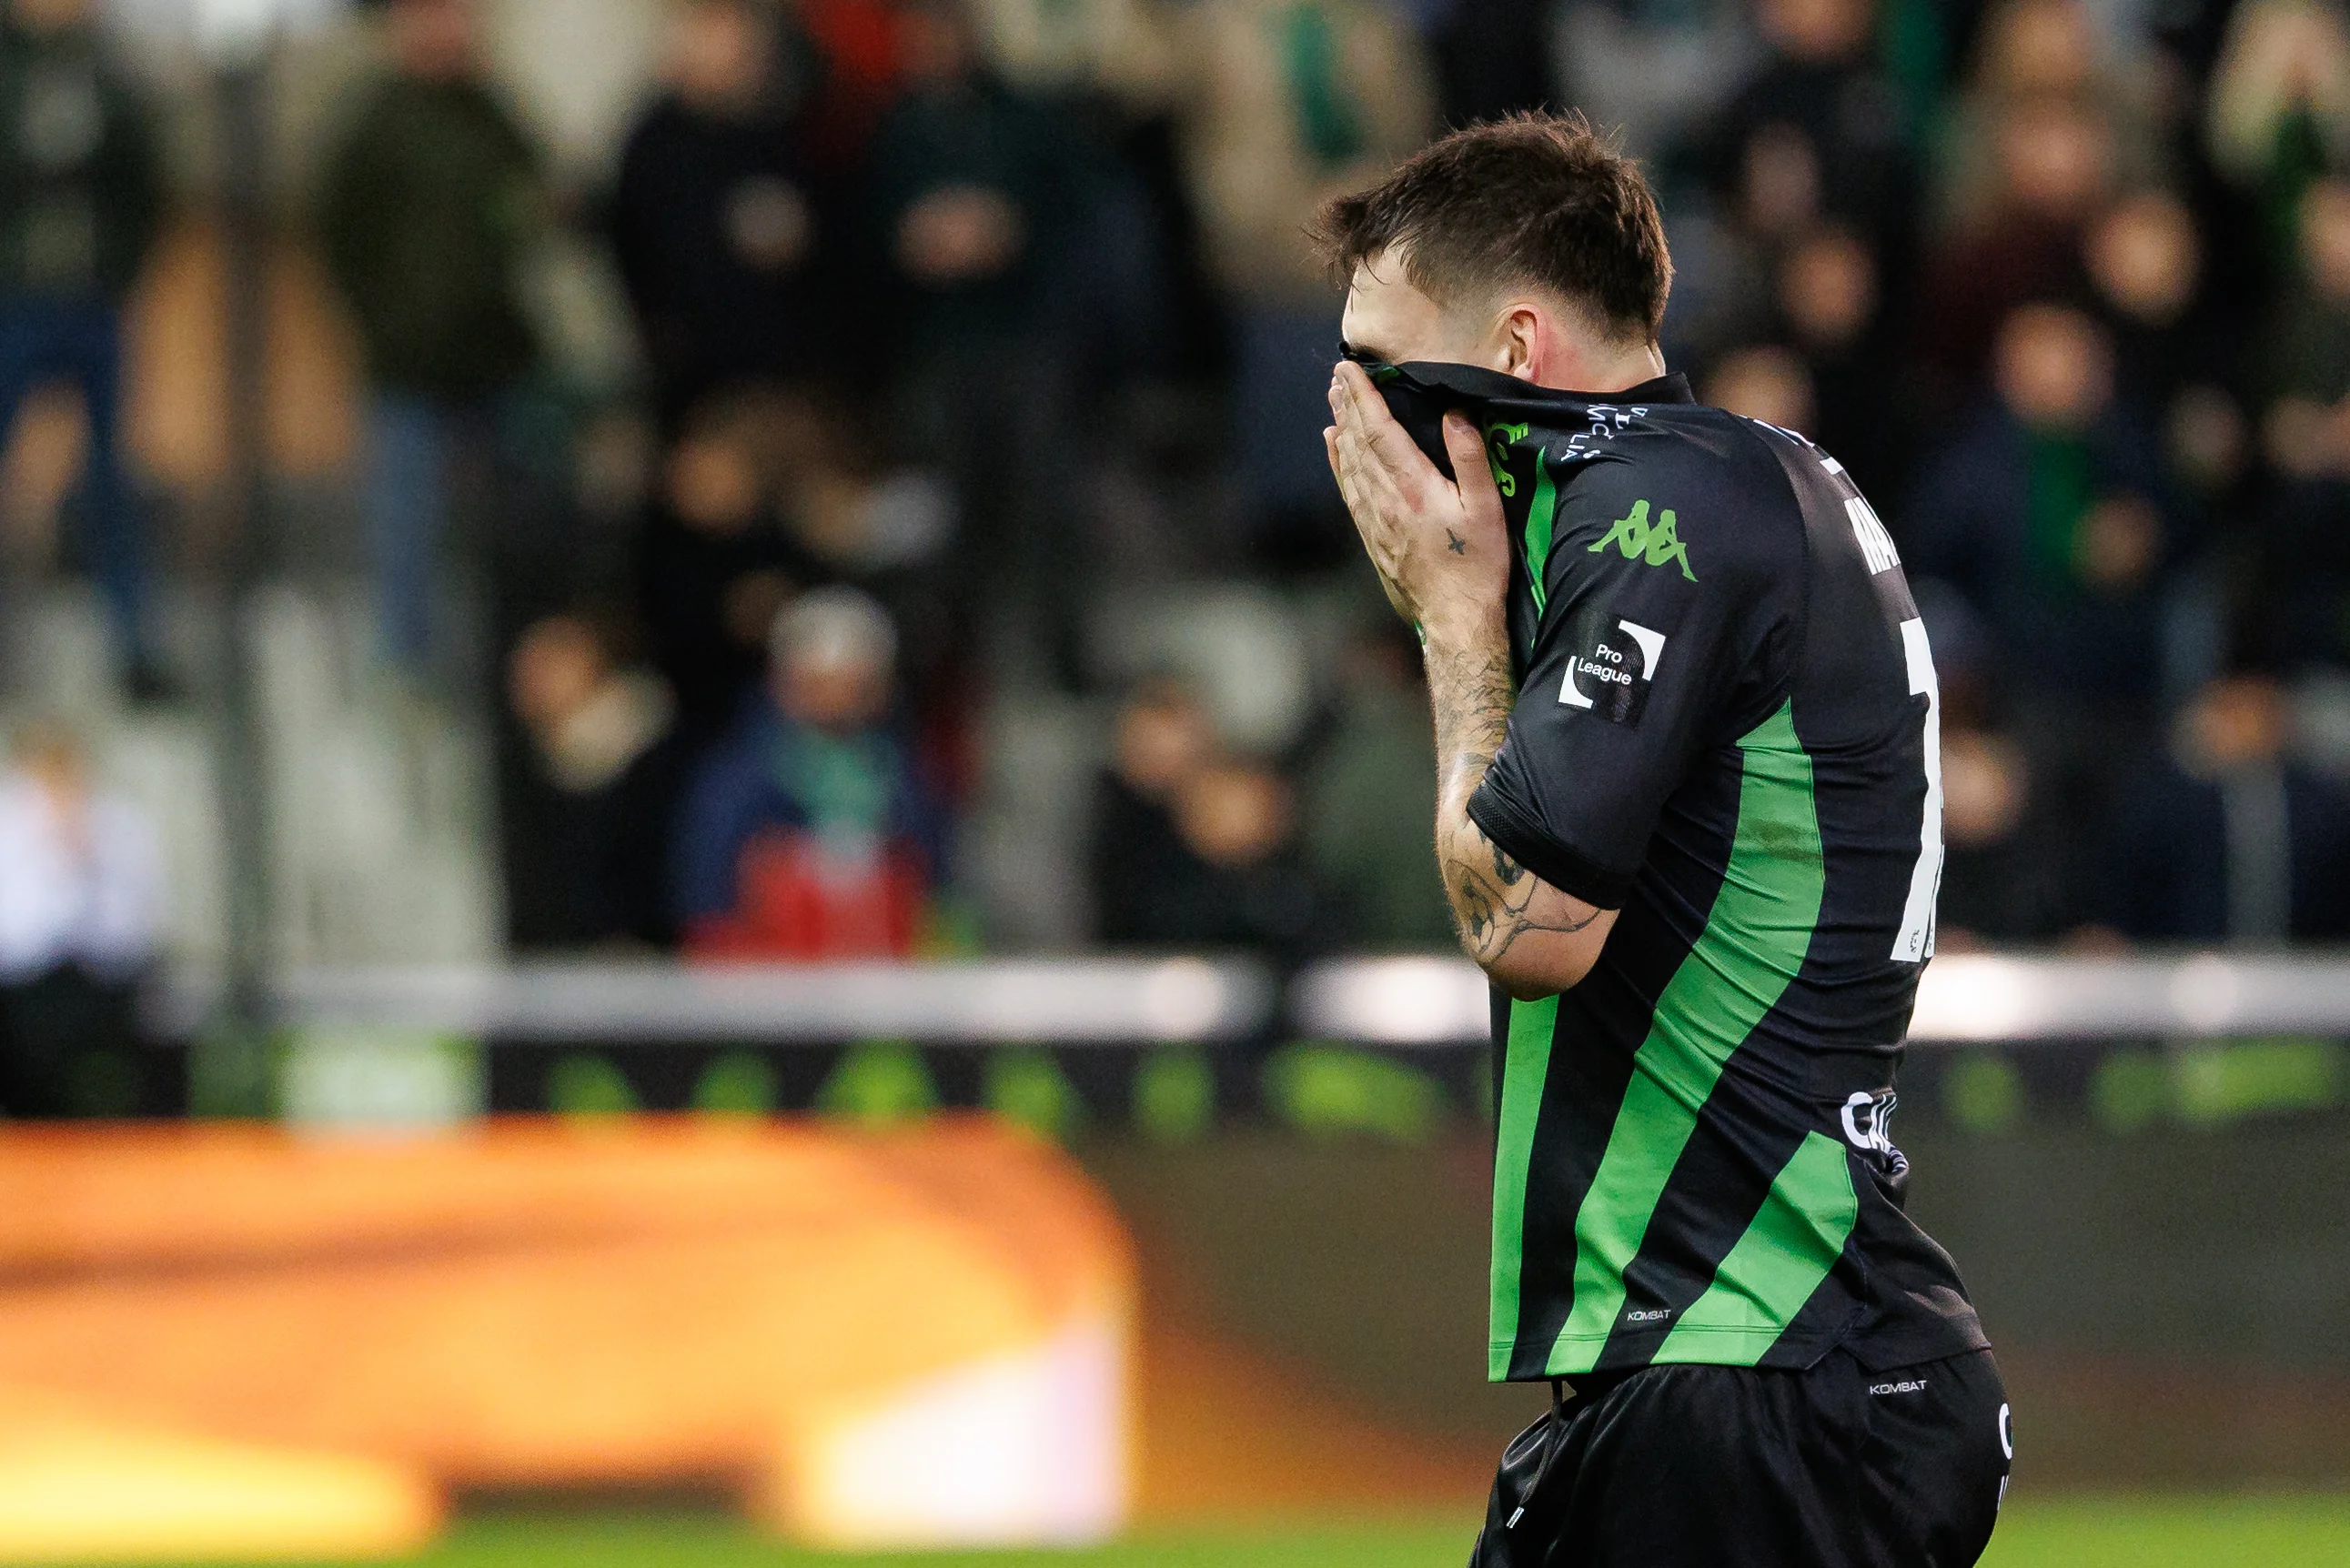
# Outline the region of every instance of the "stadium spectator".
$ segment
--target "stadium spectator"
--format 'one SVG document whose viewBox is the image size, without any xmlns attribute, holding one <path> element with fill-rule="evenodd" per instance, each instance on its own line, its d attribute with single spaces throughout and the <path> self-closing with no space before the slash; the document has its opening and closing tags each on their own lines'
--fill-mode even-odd
<svg viewBox="0 0 2350 1568">
<path fill-rule="evenodd" d="M 2350 184 L 2335 179 L 2312 185 L 2303 200 L 2299 276 L 2272 307 L 2251 376 L 2259 399 L 2259 434 L 2272 473 L 2261 576 L 2261 597 L 2276 657 L 2342 662 L 2350 652 L 2343 608 L 2350 603 L 2350 542 L 2342 523 L 2350 514 Z"/>
<path fill-rule="evenodd" d="M 736 718 L 743 695 L 766 666 L 769 631 L 777 610 L 811 576 L 806 564 L 775 524 L 775 493 L 785 452 L 804 441 L 811 421 L 805 403 L 770 391 L 750 389 L 709 398 L 695 406 L 664 454 L 638 541 L 638 597 L 654 663 L 671 684 L 685 732 L 704 740 Z"/>
<path fill-rule="evenodd" d="M 1067 254 L 1057 265 L 1057 316 L 1069 338 L 1075 395 L 1081 400 L 1193 373 L 1215 358 L 1214 307 L 1198 266 L 1195 223 L 1177 166 L 1172 99 L 1179 74 L 1168 22 L 1174 10 L 1157 0 L 966 0 L 979 53 L 991 75 L 1018 95 L 1049 107 L 1065 124 L 1087 176 Z"/>
<path fill-rule="evenodd" d="M 1559 24 L 1557 54 L 1565 102 L 1583 111 L 1597 125 L 1619 129 L 1626 151 L 1646 161 L 1666 156 L 1729 98 L 1753 69 L 1761 51 L 1753 35 L 1749 0 L 1565 0 Z"/>
<path fill-rule="evenodd" d="M 0 445 L 29 395 L 47 383 L 63 383 L 79 397 L 86 434 L 78 514 L 88 566 L 105 594 L 127 685 L 135 697 L 161 697 L 172 689 L 159 668 L 149 614 L 144 527 L 121 453 L 122 307 L 156 236 L 162 200 L 158 154 L 146 107 L 101 35 L 89 0 L 10 0 L 0 33 Z"/>
<path fill-rule="evenodd" d="M 2095 321 L 2070 306 L 2042 303 L 2018 307 L 2001 327 L 1995 348 L 1994 395 L 1928 464 L 1903 521 L 1904 556 L 1917 575 L 1953 583 L 1985 617 L 2015 673 L 2018 701 L 2124 712 L 2151 699 L 2158 667 L 2154 580 L 2165 549 L 2163 506 L 2167 500 L 2153 436 L 2114 395 L 2111 342 Z"/>
<path fill-rule="evenodd" d="M 962 578 L 987 628 L 993 661 L 1019 679 L 1074 683 L 1077 553 L 1070 524 L 1070 367 L 1064 296 L 1077 263 L 1072 252 L 1089 229 L 1091 176 L 1066 121 L 1049 103 L 1017 93 L 987 69 L 960 0 L 923 0 L 902 12 L 906 91 L 884 116 L 874 140 L 869 185 L 878 242 L 887 258 L 895 294 L 883 329 L 894 335 L 901 441 L 947 468 L 966 519 Z"/>
<path fill-rule="evenodd" d="M 2163 409 L 2191 377 L 2213 374 L 2210 347 L 2194 336 L 2201 261 L 2199 241 L 2191 213 L 2174 196 L 2148 191 L 2123 199 L 2095 220 L 2085 238 L 2085 269 L 2106 322 L 2116 341 L 2116 380 L 2147 408 Z"/>
<path fill-rule="evenodd" d="M 1153 680 L 1138 689 L 1121 713 L 1113 762 L 1097 786 L 1091 846 L 1091 866 L 1097 939 L 1113 945 L 1258 947 L 1289 957 L 1330 936 L 1317 921 L 1326 911 L 1296 854 L 1294 798 L 1287 784 L 1269 769 L 1224 757 L 1204 711 L 1188 690 L 1173 681 Z"/>
<path fill-rule="evenodd" d="M 1958 412 L 1985 366 L 1985 354 L 2002 318 L 2028 299 L 2084 293 L 2082 238 L 2118 190 L 2158 189 L 2169 181 L 2173 159 L 2162 107 L 2172 98 L 2148 71 L 2139 40 L 2100 36 L 2097 11 L 2079 0 L 2008 0 L 1987 14 L 1978 45 L 1978 65 L 1964 92 L 1953 103 L 1933 227 L 1920 271 L 1912 328 L 1935 418 Z"/>
<path fill-rule="evenodd" d="M 817 70 L 812 47 L 776 8 L 757 0 L 692 0 L 671 16 L 663 92 L 638 119 L 624 147 L 610 218 L 612 246 L 638 318 L 651 376 L 655 412 L 663 431 L 674 431 L 687 409 L 700 398 L 739 380 L 803 378 L 832 369 L 843 316 L 838 293 L 850 235 L 800 151 L 793 121 Z"/>
<path fill-rule="evenodd" d="M 1916 440 L 1911 394 L 1888 327 L 1883 273 L 1875 247 L 1857 231 L 1831 223 L 1810 231 L 1789 246 L 1777 271 L 1777 314 L 1789 348 L 1800 356 L 1810 379 L 1814 424 L 1800 428 L 1842 462 L 1867 494 L 1892 497 L 1905 493 Z"/>
<path fill-rule="evenodd" d="M 2016 179 L 2014 138 L 2017 112 L 2033 105 L 2063 105 L 2103 128 L 2106 156 L 2119 184 L 2133 187 L 2162 182 L 2170 173 L 2162 86 L 2150 71 L 2143 40 L 2100 27 L 2111 12 L 2081 0 L 2006 0 L 1987 12 L 1978 43 L 1976 69 L 1954 107 L 1946 155 L 1944 216 L 1961 227 L 1979 226 L 2012 198 Z"/>
<path fill-rule="evenodd" d="M 967 0 L 977 41 L 992 72 L 1019 92 L 1076 104 L 1095 94 L 1107 94 L 1138 106 L 1157 91 L 1167 67 L 1165 36 L 1151 0 Z"/>
<path fill-rule="evenodd" d="M 866 164 L 875 127 L 902 85 L 906 37 L 899 0 L 795 0 L 793 8 L 800 25 L 815 45 L 821 67 L 805 122 L 806 147 L 819 173 L 827 178 L 853 178 Z"/>
<path fill-rule="evenodd" d="M 358 112 L 331 160 L 320 223 L 326 256 L 358 326 L 370 382 L 366 490 L 381 652 L 392 669 L 420 675 L 431 653 L 438 557 L 450 540 L 455 475 L 462 460 L 501 456 L 503 401 L 536 357 L 517 285 L 551 221 L 536 153 L 488 81 L 476 43 L 473 0 L 391 0 L 388 20 L 392 71 Z"/>
<path fill-rule="evenodd" d="M 1158 890 L 1159 916 L 1168 940 L 1188 946 L 1257 948 L 1280 960 L 1294 961 L 1337 938 L 1326 908 L 1298 855 L 1295 793 L 1286 779 L 1263 764 L 1226 760 L 1213 763 L 1187 782 L 1174 800 L 1176 825 L 1201 876 L 1171 881 Z"/>
<path fill-rule="evenodd" d="M 2302 201 L 2297 276 L 2275 304 L 2263 336 L 2254 378 L 2264 400 L 2261 414 L 2264 447 L 2280 473 L 2293 480 L 2350 479 L 2350 182 L 2333 180 L 2312 185 Z"/>
<path fill-rule="evenodd" d="M 0 778 L 0 1113 L 11 1117 L 130 1115 L 142 1108 L 146 1075 L 136 1015 L 137 983 L 156 959 L 163 892 L 161 855 L 154 825 L 138 806 L 94 784 L 85 748 L 70 731 L 37 723 L 17 733 L 12 763 Z"/>
<path fill-rule="evenodd" d="M 1944 585 L 1925 579 L 1913 590 L 1930 636 L 1939 682 L 1944 862 L 1938 904 L 1938 944 L 1942 950 L 1959 950 L 1973 944 L 2048 940 L 2076 926 L 2084 917 L 2070 899 L 2085 865 L 2094 875 L 2098 849 L 2066 841 L 2064 824 L 2028 752 L 2001 715 L 1995 642 L 1980 618 Z"/>
<path fill-rule="evenodd" d="M 1198 280 L 1191 276 L 1187 213 L 1174 166 L 1169 98 L 1170 62 L 1161 7 L 1155 0 L 964 0 L 973 51 L 989 78 L 1049 113 L 1082 176 L 1074 200 L 1065 202 L 1072 226 L 1054 269 L 1056 326 L 1066 339 L 1077 399 L 1167 375 L 1195 348 L 1181 341 L 1187 312 L 1197 309 Z"/>
<path fill-rule="evenodd" d="M 1938 902 L 1938 942 L 1942 950 L 1955 950 L 1977 942 L 2038 939 L 2051 934 L 2033 906 L 2054 867 L 2035 854 L 2022 829 L 2031 796 L 2032 769 L 2022 748 L 2009 735 L 1973 725 L 1945 723 L 1942 733 L 1943 831 L 1946 857 Z"/>
<path fill-rule="evenodd" d="M 1918 350 L 1942 407 L 1960 405 L 1985 369 L 1988 349 L 2007 314 L 2027 301 L 2082 293 L 2082 242 L 2086 224 L 2102 210 L 2112 185 L 2112 128 L 2099 109 L 2078 99 L 2046 95 L 2002 106 L 1993 125 L 1995 179 L 1979 210 L 1929 248 L 1921 270 Z"/>
<path fill-rule="evenodd" d="M 1341 302 L 1305 241 L 1301 218 L 1330 196 L 1364 186 L 1424 140 L 1434 113 L 1428 62 L 1418 39 L 1387 6 L 1369 0 L 1198 0 L 1177 23 L 1183 161 L 1211 270 L 1235 318 L 1232 470 L 1262 547 L 1276 561 L 1340 558 L 1354 546 L 1333 493 L 1318 435 L 1328 417 L 1324 395 Z"/>
<path fill-rule="evenodd" d="M 2203 289 L 2204 256 L 2193 213 L 2180 200 L 2166 192 L 2147 192 L 2124 199 L 2097 219 L 2086 234 L 2085 258 L 2101 315 L 2116 340 L 2116 385 L 2127 389 L 2133 403 L 2161 424 L 2169 471 L 2183 494 L 2208 502 L 2226 489 L 2243 470 L 2245 425 L 2232 389 L 2236 340 Z"/>
<path fill-rule="evenodd" d="M 509 769 L 504 838 L 509 940 L 519 948 L 558 948 L 619 942 L 667 946 L 672 938 L 666 868 L 669 830 L 681 783 L 682 748 L 674 735 L 672 701 L 658 676 L 617 662 L 610 632 L 588 618 L 558 614 L 526 628 L 508 659 L 506 693 L 524 743 Z"/>
<path fill-rule="evenodd" d="M 1045 295 L 1083 194 L 1070 128 L 1042 101 L 1016 93 L 985 67 L 968 19 L 956 0 L 923 0 L 903 15 L 907 86 L 876 131 L 870 177 L 879 241 L 901 292 L 901 313 L 891 322 L 900 351 L 920 367 L 941 346 L 976 343 L 992 349 L 1046 320 Z"/>
<path fill-rule="evenodd" d="M 1089 839 L 1092 892 L 1097 939 L 1118 945 L 1161 940 L 1155 891 L 1194 871 L 1191 856 L 1176 825 L 1173 804 L 1178 794 L 1214 756 L 1215 738 L 1206 711 L 1191 691 L 1172 680 L 1148 680 L 1128 699 L 1118 716 L 1111 762 L 1097 783 Z"/>
<path fill-rule="evenodd" d="M 707 958 L 760 957 L 789 959 L 904 955 L 912 951 L 945 867 L 947 826 L 906 742 L 889 723 L 896 635 L 880 606 L 853 588 L 827 587 L 808 592 L 775 617 L 768 689 L 750 702 L 733 730 L 700 764 L 681 807 L 673 850 L 673 905 L 688 953 Z"/>
<path fill-rule="evenodd" d="M 1731 99 L 1695 128 L 1675 159 L 1708 203 L 1678 224 L 1689 243 L 1676 239 L 1677 280 L 1668 335 L 1678 358 L 1704 361 L 1792 328 L 1773 281 L 1796 252 L 1825 232 L 1845 235 L 1865 258 L 1870 288 L 1881 287 L 1887 269 L 1895 293 L 1906 287 L 1912 257 L 1915 172 L 1898 88 L 1877 65 L 1870 43 L 1874 0 L 1773 0 L 1758 16 L 1765 52 Z M 1880 364 L 1872 377 L 1874 396 L 1884 400 L 1889 380 Z"/>
<path fill-rule="evenodd" d="M 2248 485 L 2250 443 L 2237 369 L 2243 333 L 2223 292 L 2205 287 L 2206 256 L 2194 213 L 2176 195 L 2148 191 L 2122 199 L 2095 222 L 2085 236 L 2085 258 L 2098 313 L 2116 340 L 2116 383 L 2145 418 L 2159 426 L 2166 470 L 2178 514 L 2180 555 L 2191 560 L 2237 562 L 2257 545 L 2254 499 Z M 2210 670 L 2173 671 L 2196 678 Z"/>
<path fill-rule="evenodd" d="M 1826 217 L 1860 228 L 1878 254 L 1901 254 L 1910 240 L 1914 175 L 1898 88 L 1877 66 L 1872 45 L 1875 0 L 1766 0 L 1759 8 L 1759 28 L 1768 51 L 1762 65 L 1715 117 L 1700 139 L 1700 163 L 1723 197 L 1739 196 L 1744 224 L 1766 240 L 1783 243 Z"/>
<path fill-rule="evenodd" d="M 1939 577 L 1953 585 L 1980 610 L 1999 651 L 2002 702 L 2030 763 L 2038 809 L 2048 813 L 2056 844 L 2093 842 L 2106 805 L 2115 763 L 2151 719 L 2163 670 L 2158 574 L 2166 551 L 2166 498 L 2156 441 L 2113 397 L 2110 344 L 2091 318 L 2067 306 L 2036 303 L 2018 308 L 2002 327 L 1995 349 L 1995 395 L 1924 465 L 1899 535 L 1906 565 L 1917 577 Z"/>
<path fill-rule="evenodd" d="M 2275 944 L 2290 940 L 2338 940 L 2350 935 L 2350 800 L 2338 785 L 2289 755 L 2289 708 L 2277 680 L 2265 674 L 2228 675 L 2207 685 L 2180 712 L 2167 745 L 2143 759 L 2118 795 L 2100 888 L 2106 921 L 2126 937 L 2154 940 Z"/>
<path fill-rule="evenodd" d="M 952 547 L 959 535 L 962 516 L 953 488 L 941 471 L 922 462 L 929 454 L 879 439 L 846 403 L 819 403 L 808 409 L 809 440 L 793 442 L 779 479 L 779 515 L 795 569 L 810 586 L 844 585 L 863 589 L 882 603 L 900 634 L 897 665 L 901 687 L 922 722 L 948 715 L 959 722 L 968 712 L 964 686 L 954 667 L 967 650 L 968 597 L 956 580 L 969 566 Z"/>
<path fill-rule="evenodd" d="M 2350 21 L 2332 0 L 2243 0 L 2231 8 L 2225 41 L 2209 86 L 2207 105 L 2210 152 L 2215 167 L 2254 200 L 2272 265 L 2280 273 L 2290 267 L 2303 193 L 2324 174 L 2350 171 Z"/>
</svg>

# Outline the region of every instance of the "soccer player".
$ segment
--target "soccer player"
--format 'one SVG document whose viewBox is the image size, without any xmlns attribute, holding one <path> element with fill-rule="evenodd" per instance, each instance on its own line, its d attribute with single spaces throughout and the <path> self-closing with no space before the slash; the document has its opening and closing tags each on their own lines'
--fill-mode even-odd
<svg viewBox="0 0 2350 1568">
<path fill-rule="evenodd" d="M 1904 1214 L 1906 1162 L 1887 1137 L 1895 1074 L 1932 929 L 1941 859 L 1936 682 L 1924 628 L 1887 531 L 1836 462 L 1798 435 L 1697 405 L 1656 346 L 1672 270 L 1657 210 L 1638 170 L 1575 119 L 1527 116 L 1452 133 L 1321 216 L 1321 239 L 1350 284 L 1326 442 L 1347 504 L 1393 601 L 1420 629 L 1439 741 L 1438 858 L 1464 946 L 1496 984 L 1499 1106 L 1492 1225 L 1490 1376 L 1552 1382 L 1554 1410 L 1507 1448 L 1472 1563 L 1485 1568 L 1946 1567 L 1974 1563 L 1990 1537 L 2012 1452 L 2007 1404 L 1987 1343 L 1949 1257 Z"/>
</svg>

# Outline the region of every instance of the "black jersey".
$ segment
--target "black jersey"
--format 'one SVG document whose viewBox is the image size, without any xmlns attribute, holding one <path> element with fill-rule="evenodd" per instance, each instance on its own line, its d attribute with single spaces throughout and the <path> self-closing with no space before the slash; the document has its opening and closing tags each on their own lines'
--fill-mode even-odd
<svg viewBox="0 0 2350 1568">
<path fill-rule="evenodd" d="M 1906 1164 L 1887 1137 L 1894 1080 L 1932 929 L 1941 861 L 1937 689 L 1924 629 L 1887 534 L 1839 464 L 1798 436 L 1693 402 L 1681 377 L 1667 377 L 1606 399 L 1553 391 L 1470 367 L 1374 366 L 1374 379 L 1417 441 L 1446 468 L 1440 417 L 1461 408 L 1484 433 L 1514 545 L 1508 621 L 1518 693 L 1507 737 L 1468 812 L 1495 845 L 1560 890 L 1621 913 L 1592 972 L 1560 997 L 1496 1005 L 1498 1131 L 1492 1236 L 1490 1373 L 1497 1379 L 1602 1373 L 1662 1362 L 1807 1366 L 1840 1343 L 1870 1366 L 1904 1366 L 1985 1345 L 1951 1262 L 1902 1211 Z"/>
</svg>

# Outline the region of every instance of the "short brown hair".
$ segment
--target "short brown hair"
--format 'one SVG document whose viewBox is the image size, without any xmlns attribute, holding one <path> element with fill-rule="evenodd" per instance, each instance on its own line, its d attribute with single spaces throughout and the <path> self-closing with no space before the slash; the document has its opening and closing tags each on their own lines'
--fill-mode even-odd
<svg viewBox="0 0 2350 1568">
<path fill-rule="evenodd" d="M 1635 162 L 1610 146 L 1579 114 L 1525 113 L 1451 132 L 1403 162 L 1378 186 L 1329 202 L 1315 223 L 1314 235 L 1336 275 L 1350 277 L 1356 265 L 1396 245 L 1404 246 L 1406 276 L 1440 305 L 1528 283 L 1548 288 L 1583 312 L 1612 339 L 1656 340 L 1673 275 L 1661 221 L 1649 188 Z"/>
</svg>

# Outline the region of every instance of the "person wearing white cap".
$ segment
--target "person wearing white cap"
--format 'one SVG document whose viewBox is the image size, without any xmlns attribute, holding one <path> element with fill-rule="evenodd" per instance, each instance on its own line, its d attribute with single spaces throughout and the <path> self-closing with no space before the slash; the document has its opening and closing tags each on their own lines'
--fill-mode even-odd
<svg viewBox="0 0 2350 1568">
<path fill-rule="evenodd" d="M 712 956 L 827 957 L 905 952 L 944 858 L 944 820 L 906 741 L 889 722 L 898 635 L 882 607 L 858 589 L 837 587 L 810 591 L 782 608 L 773 624 L 768 681 L 694 777 L 677 825 L 672 862 L 675 910 L 689 951 Z"/>
</svg>

